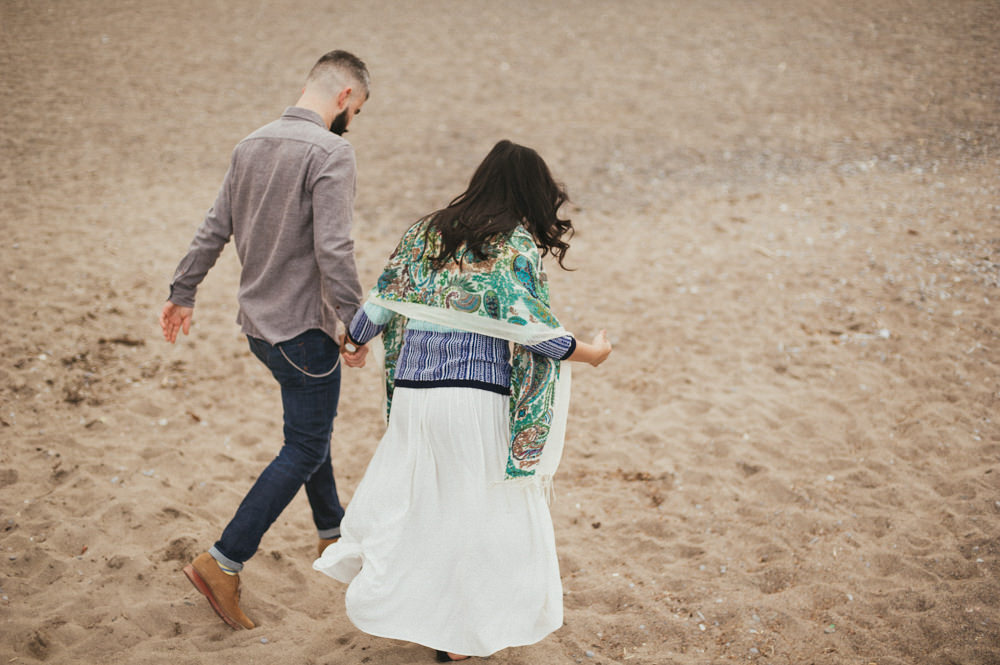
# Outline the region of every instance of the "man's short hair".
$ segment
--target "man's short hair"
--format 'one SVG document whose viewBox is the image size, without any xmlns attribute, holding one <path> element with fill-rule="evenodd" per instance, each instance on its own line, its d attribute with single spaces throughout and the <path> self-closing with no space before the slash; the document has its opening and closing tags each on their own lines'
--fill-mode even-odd
<svg viewBox="0 0 1000 665">
<path fill-rule="evenodd" d="M 343 50 L 334 50 L 323 55 L 316 63 L 308 75 L 307 82 L 315 82 L 325 87 L 329 92 L 334 93 L 343 87 L 353 82 L 361 86 L 366 99 L 370 96 L 370 75 L 365 63 L 355 55 Z"/>
</svg>

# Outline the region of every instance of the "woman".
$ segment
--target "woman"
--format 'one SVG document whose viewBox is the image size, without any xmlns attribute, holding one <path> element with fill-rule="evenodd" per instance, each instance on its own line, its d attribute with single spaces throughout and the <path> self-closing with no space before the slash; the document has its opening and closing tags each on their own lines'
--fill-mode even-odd
<svg viewBox="0 0 1000 665">
<path fill-rule="evenodd" d="M 591 344 L 574 339 L 551 314 L 541 257 L 551 252 L 562 265 L 573 226 L 557 213 L 567 198 L 536 151 L 501 140 L 477 169 L 466 191 L 447 206 L 416 223 L 404 235 L 349 331 L 350 341 L 362 348 L 344 356 L 348 364 L 363 364 L 366 343 L 381 333 L 385 351 L 388 427 L 346 512 L 339 541 L 326 549 L 313 568 L 349 584 L 345 597 L 348 616 L 357 627 L 370 634 L 414 642 L 436 649 L 441 662 L 491 654 L 506 647 L 535 643 L 562 625 L 562 591 L 546 492 L 560 455 L 568 398 L 568 360 L 600 365 L 612 350 L 603 330 Z"/>
</svg>

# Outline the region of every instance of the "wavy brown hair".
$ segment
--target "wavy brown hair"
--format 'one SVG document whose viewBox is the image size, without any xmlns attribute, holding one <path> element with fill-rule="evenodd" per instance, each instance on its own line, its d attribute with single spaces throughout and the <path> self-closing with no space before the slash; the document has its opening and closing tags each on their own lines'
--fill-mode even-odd
<svg viewBox="0 0 1000 665">
<path fill-rule="evenodd" d="M 554 180 L 546 164 L 536 151 L 503 139 L 495 145 L 474 173 L 466 190 L 450 202 L 448 206 L 427 216 L 429 227 L 439 231 L 442 240 L 440 252 L 432 261 L 439 268 L 450 261 L 461 259 L 459 250 L 463 245 L 473 261 L 486 260 L 489 242 L 498 235 L 506 233 L 523 224 L 532 235 L 543 256 L 551 252 L 564 270 L 563 259 L 570 246 L 562 237 L 574 233 L 571 220 L 558 217 L 559 208 L 569 200 L 563 187 Z"/>
</svg>

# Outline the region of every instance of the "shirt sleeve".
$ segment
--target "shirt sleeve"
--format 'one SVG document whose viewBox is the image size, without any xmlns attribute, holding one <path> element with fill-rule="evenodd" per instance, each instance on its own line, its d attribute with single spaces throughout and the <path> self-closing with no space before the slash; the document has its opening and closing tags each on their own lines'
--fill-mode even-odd
<svg viewBox="0 0 1000 665">
<path fill-rule="evenodd" d="M 208 272 L 214 265 L 233 232 L 230 197 L 230 186 L 233 169 L 232 164 L 225 176 L 215 201 L 196 233 L 187 253 L 177 266 L 170 286 L 169 301 L 182 307 L 194 307 L 197 288 Z"/>
<path fill-rule="evenodd" d="M 348 143 L 335 150 L 325 159 L 312 183 L 313 230 L 316 259 L 320 270 L 324 296 L 344 323 L 349 325 L 362 302 L 362 290 L 355 262 L 353 241 L 351 235 L 353 208 L 356 186 L 356 164 L 353 150 Z"/>
<path fill-rule="evenodd" d="M 353 343 L 363 345 L 381 333 L 387 323 L 393 314 L 391 311 L 367 301 L 362 308 L 358 310 L 349 327 L 348 335 Z"/>
<path fill-rule="evenodd" d="M 571 335 L 568 334 L 563 336 L 534 345 L 524 347 L 531 351 L 547 357 L 559 360 L 565 360 L 571 356 L 576 348 L 576 339 Z"/>
</svg>

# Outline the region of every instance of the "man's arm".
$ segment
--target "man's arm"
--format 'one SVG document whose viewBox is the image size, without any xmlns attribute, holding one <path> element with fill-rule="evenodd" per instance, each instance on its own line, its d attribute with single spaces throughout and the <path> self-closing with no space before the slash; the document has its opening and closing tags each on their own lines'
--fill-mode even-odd
<svg viewBox="0 0 1000 665">
<path fill-rule="evenodd" d="M 159 319 L 165 339 L 173 344 L 180 330 L 187 336 L 191 325 L 197 287 L 214 264 L 232 235 L 230 192 L 230 180 L 233 170 L 232 164 L 223 181 L 214 204 L 197 230 L 187 253 L 177 266 L 170 287 L 168 301 L 164 306 Z"/>
<path fill-rule="evenodd" d="M 324 295 L 335 310 L 337 316 L 348 327 L 362 302 L 362 289 L 355 262 L 353 241 L 351 237 L 356 180 L 356 167 L 353 149 L 346 143 L 333 152 L 323 164 L 313 184 L 312 198 L 313 206 L 313 229 L 316 258 L 321 273 Z"/>
</svg>

